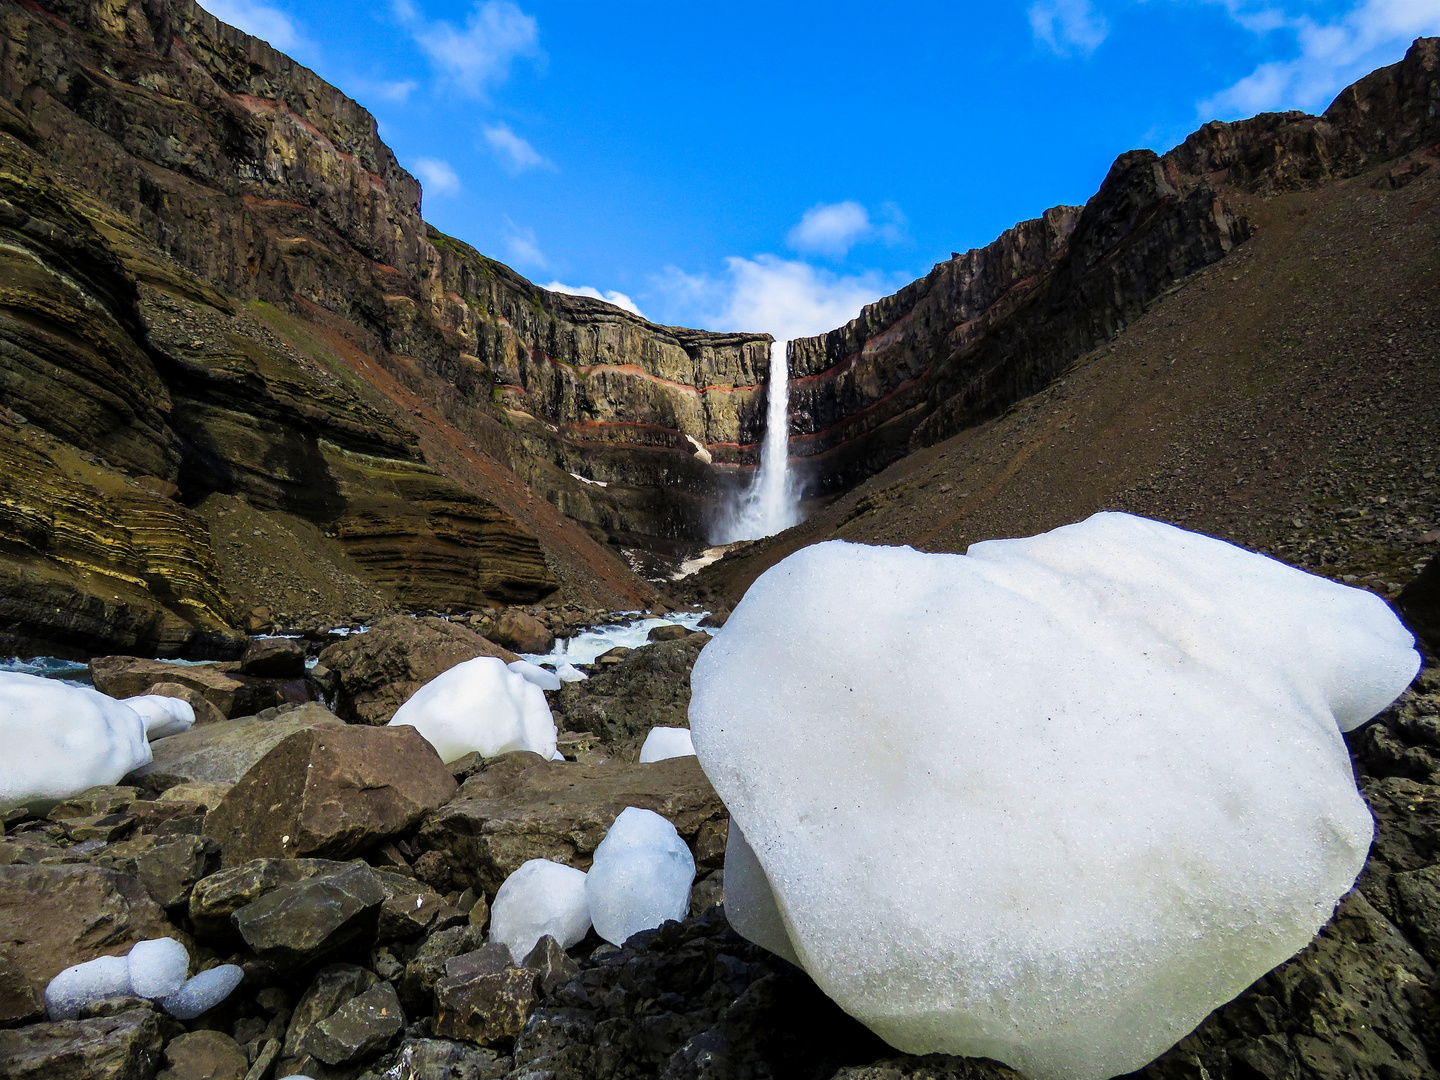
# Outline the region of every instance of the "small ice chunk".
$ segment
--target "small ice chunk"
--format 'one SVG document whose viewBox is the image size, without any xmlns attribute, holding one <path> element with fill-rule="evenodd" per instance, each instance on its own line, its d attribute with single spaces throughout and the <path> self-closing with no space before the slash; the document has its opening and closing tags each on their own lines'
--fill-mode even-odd
<svg viewBox="0 0 1440 1080">
<path fill-rule="evenodd" d="M 95 786 L 117 784 L 127 773 L 153 760 L 143 720 L 133 708 L 92 689 L 69 686 L 57 681 L 22 673 L 0 672 L 0 746 L 6 749 L 0 760 L 0 811 L 23 806 L 43 814 L 60 801 Z"/>
<path fill-rule="evenodd" d="M 562 685 L 562 679 L 556 673 L 522 659 L 514 661 L 507 665 L 509 670 L 518 674 L 544 691 L 552 691 L 559 690 Z"/>
<path fill-rule="evenodd" d="M 152 741 L 189 730 L 195 722 L 195 713 L 192 705 L 183 699 L 161 695 L 141 695 L 122 699 L 122 702 L 136 711 L 145 723 L 147 740 Z"/>
<path fill-rule="evenodd" d="M 128 961 L 125 957 L 103 956 L 65 969 L 51 980 L 44 993 L 47 1012 L 52 1020 L 73 1020 L 82 1008 L 89 1004 L 108 998 L 132 995 Z"/>
<path fill-rule="evenodd" d="M 563 950 L 583 940 L 591 925 L 585 872 L 550 860 L 531 859 L 509 875 L 498 891 L 491 910 L 491 939 L 505 944 L 518 965 L 541 938 L 547 935 L 554 938 Z"/>
<path fill-rule="evenodd" d="M 487 758 L 514 751 L 530 751 L 550 760 L 556 749 L 556 728 L 542 690 L 495 657 L 479 657 L 454 666 L 417 690 L 397 711 L 390 722 L 390 726 L 413 725 L 447 763 L 474 751 Z"/>
<path fill-rule="evenodd" d="M 641 763 L 655 762 L 675 757 L 694 756 L 695 752 L 690 731 L 684 728 L 656 727 L 651 729 L 641 748 L 639 759 Z"/>
<path fill-rule="evenodd" d="M 202 972 L 187 981 L 176 991 L 162 1000 L 161 1005 L 171 1015 L 180 1020 L 194 1019 L 225 1000 L 243 980 L 244 972 L 241 966 L 226 964 Z"/>
<path fill-rule="evenodd" d="M 562 752 L 557 749 L 552 755 L 550 760 L 555 761 L 563 761 L 567 760 Z"/>
<path fill-rule="evenodd" d="M 619 946 L 635 933 L 660 926 L 668 920 L 679 920 L 687 913 L 695 871 L 694 858 L 672 824 L 658 813 L 629 806 L 620 814 L 596 850 L 586 884 L 592 921 L 601 938 Z"/>
<path fill-rule="evenodd" d="M 186 980 L 189 964 L 189 955 L 184 945 L 176 939 L 167 937 L 139 942 L 131 950 L 127 958 L 131 986 L 137 996 L 153 1000 L 165 998 L 177 991 Z"/>
<path fill-rule="evenodd" d="M 568 683 L 588 680 L 589 675 L 567 662 L 562 664 L 557 668 L 555 674 L 562 682 Z"/>
</svg>

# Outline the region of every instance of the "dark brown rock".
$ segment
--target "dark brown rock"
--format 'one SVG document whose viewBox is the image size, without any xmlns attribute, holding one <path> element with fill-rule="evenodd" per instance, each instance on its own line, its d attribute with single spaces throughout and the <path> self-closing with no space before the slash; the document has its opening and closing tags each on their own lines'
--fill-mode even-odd
<svg viewBox="0 0 1440 1080">
<path fill-rule="evenodd" d="M 651 810 L 669 819 L 687 842 L 693 842 L 704 824 L 724 818 L 725 811 L 694 757 L 681 757 L 644 765 L 588 765 L 546 761 L 533 754 L 508 754 L 463 785 L 455 799 L 429 816 L 417 839 L 428 851 L 439 852 L 458 886 L 471 886 L 491 897 L 509 874 L 531 858 L 545 858 L 587 870 L 596 847 L 620 812 L 630 805 Z"/>
<path fill-rule="evenodd" d="M 305 674 L 305 648 L 299 641 L 285 638 L 257 638 L 250 641 L 240 661 L 240 671 L 246 675 L 260 678 L 285 680 L 303 678 Z"/>
<path fill-rule="evenodd" d="M 1440 555 L 1434 555 L 1427 561 L 1419 574 L 1407 584 L 1396 599 L 1395 604 L 1407 624 L 1417 637 L 1423 641 L 1433 655 L 1440 656 Z"/>
<path fill-rule="evenodd" d="M 1431 964 L 1440 966 L 1440 865 L 1396 874 L 1391 879 L 1399 925 L 1406 930 L 1420 951 Z"/>
<path fill-rule="evenodd" d="M 652 643 L 656 642 L 680 640 L 689 637 L 692 632 L 686 627 L 679 624 L 672 623 L 652 628 L 647 635 L 647 641 Z"/>
<path fill-rule="evenodd" d="M 177 684 L 191 688 L 212 704 L 227 718 L 253 715 L 280 702 L 274 687 L 262 680 L 251 680 L 241 675 L 239 664 L 180 665 L 129 656 L 94 657 L 90 663 L 90 673 L 97 689 L 113 697 L 122 698 L 146 694 L 157 684 Z"/>
<path fill-rule="evenodd" d="M 446 975 L 435 984 L 436 1015 L 432 1025 L 436 1034 L 442 1037 L 468 1040 L 483 1045 L 514 1037 L 520 1033 L 539 999 L 539 975 L 535 970 L 514 966 L 504 945 L 490 945 L 476 952 L 462 955 L 446 962 Z"/>
<path fill-rule="evenodd" d="M 892 1058 L 865 1065 L 842 1068 L 833 1074 L 830 1080 L 1024 1080 L 1023 1075 L 1000 1062 L 979 1058 L 960 1058 L 938 1054 L 919 1057 L 912 1056 Z"/>
<path fill-rule="evenodd" d="M 491 639 L 502 647 L 518 653 L 547 654 L 555 642 L 555 636 L 544 623 L 522 611 L 508 608 L 496 621 L 488 633 Z"/>
<path fill-rule="evenodd" d="M 167 909 L 188 902 L 192 887 L 218 864 L 218 848 L 197 836 L 162 838 L 151 833 L 109 847 L 95 858 L 94 862 L 133 876 L 139 880 L 156 903 Z"/>
<path fill-rule="evenodd" d="M 251 1064 L 244 1050 L 233 1038 L 219 1031 L 201 1030 L 180 1035 L 167 1044 L 164 1051 L 164 1067 L 155 1080 L 244 1080 Z"/>
<path fill-rule="evenodd" d="M 0 867 L 0 938 L 10 961 L 34 991 L 41 994 L 50 980 L 67 967 L 104 955 L 123 955 L 138 941 L 169 936 L 184 939 L 136 878 L 102 867 L 81 864 L 36 866 L 16 865 Z"/>
<path fill-rule="evenodd" d="M 335 706 L 340 715 L 351 722 L 374 725 L 386 725 L 398 707 L 424 684 L 455 665 L 480 656 L 497 656 L 509 663 L 519 658 L 464 626 L 436 618 L 411 618 L 397 615 L 377 623 L 370 631 L 330 645 L 321 653 L 320 660 L 339 683 Z"/>
<path fill-rule="evenodd" d="M 295 969 L 328 956 L 352 944 L 374 942 L 379 912 L 388 895 L 375 872 L 363 864 L 347 864 L 341 869 L 275 888 L 235 912 L 233 922 L 245 944 L 261 958 L 283 969 Z"/>
<path fill-rule="evenodd" d="M 189 904 L 190 918 L 198 936 L 209 939 L 232 937 L 235 932 L 231 919 L 237 911 L 278 887 L 344 868 L 344 864 L 323 860 L 291 859 L 260 859 L 238 867 L 222 870 L 203 879 L 192 891 Z"/>
<path fill-rule="evenodd" d="M 687 727 L 690 696 L 690 672 L 702 648 L 710 641 L 707 635 L 685 635 L 677 640 L 655 643 L 628 653 L 613 666 L 593 672 L 586 681 L 566 684 L 549 698 L 557 724 L 561 729 L 593 733 L 601 742 L 633 760 L 643 739 L 654 726 Z"/>
<path fill-rule="evenodd" d="M 225 714 L 207 698 L 202 690 L 176 682 L 159 682 L 148 687 L 143 693 L 153 695 L 176 698 L 188 702 L 195 714 L 195 724 L 199 725 L 216 723 L 226 719 Z"/>
<path fill-rule="evenodd" d="M 301 1051 L 331 1066 L 340 1066 L 365 1059 L 382 1051 L 396 1040 L 405 1027 L 406 1019 L 395 991 L 390 983 L 381 981 L 345 1003 L 307 1032 L 301 1042 Z"/>
<path fill-rule="evenodd" d="M 240 718 L 207 725 L 157 740 L 151 744 L 153 761 L 132 774 L 132 778 L 150 787 L 162 790 L 188 783 L 236 783 L 251 767 L 289 735 L 318 726 L 340 727 L 344 722 L 317 703 L 309 703 L 266 722 L 253 718 Z"/>
<path fill-rule="evenodd" d="M 0 1031 L 0 1076 L 6 1080 L 153 1080 L 162 1045 L 159 1019 L 150 1009 L 136 1009 L 108 1017 L 38 1024 L 12 1031 Z"/>
<path fill-rule="evenodd" d="M 42 993 L 27 978 L 19 966 L 10 956 L 7 947 L 0 945 L 0 1029 L 14 1027 L 44 1019 L 45 1009 Z"/>
<path fill-rule="evenodd" d="M 323 1074 L 325 1067 L 305 1051 L 305 1044 L 317 1027 L 347 1004 L 381 982 L 373 972 L 352 964 L 332 964 L 318 970 L 290 1015 L 276 1072 L 280 1076 L 301 1073 L 314 1076 Z"/>
<path fill-rule="evenodd" d="M 541 994 L 549 996 L 555 988 L 568 982 L 579 973 L 579 966 L 570 958 L 553 937 L 545 934 L 524 958 L 520 966 L 537 972 Z"/>
<path fill-rule="evenodd" d="M 412 727 L 316 727 L 287 736 L 246 772 L 205 819 L 205 833 L 220 843 L 226 867 L 264 857 L 309 857 L 346 858 L 414 827 L 427 812 L 445 803 L 457 791 L 457 784 L 429 742 Z"/>
<path fill-rule="evenodd" d="M 402 1003 L 413 1014 L 422 1014 L 432 1010 L 434 986 L 445 974 L 446 963 L 451 959 L 475 948 L 481 936 L 469 927 L 450 927 L 431 933 L 421 944 L 407 964 L 398 987 Z"/>
</svg>

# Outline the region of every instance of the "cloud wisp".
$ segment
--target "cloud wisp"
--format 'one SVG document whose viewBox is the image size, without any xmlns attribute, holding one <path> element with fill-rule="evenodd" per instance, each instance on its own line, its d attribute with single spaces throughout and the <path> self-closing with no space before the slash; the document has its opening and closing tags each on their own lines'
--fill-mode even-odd
<svg viewBox="0 0 1440 1080">
<path fill-rule="evenodd" d="M 540 47 L 537 21 L 509 0 L 484 0 L 475 4 L 462 28 L 445 21 L 427 21 L 411 0 L 394 0 L 393 6 L 396 13 L 447 85 L 465 96 L 481 99 L 490 87 L 508 79 L 515 60 L 523 58 L 543 62 L 544 54 Z"/>
<path fill-rule="evenodd" d="M 572 286 L 556 281 L 552 281 L 542 287 L 549 291 L 604 300 L 642 318 L 646 318 L 634 301 L 627 295 L 618 291 L 602 291 L 591 286 Z"/>
<path fill-rule="evenodd" d="M 415 160 L 412 172 L 419 177 L 426 192 L 441 195 L 451 195 L 459 193 L 462 186 L 459 176 L 449 163 L 441 159 L 423 157 Z"/>
<path fill-rule="evenodd" d="M 507 216 L 505 222 L 508 234 L 505 241 L 506 261 L 512 266 L 518 269 L 543 270 L 550 264 L 539 246 L 534 228 L 519 226 Z"/>
<path fill-rule="evenodd" d="M 202 6 L 218 19 L 267 42 L 278 51 L 289 52 L 308 44 L 295 21 L 280 8 L 253 0 L 205 0 Z"/>
<path fill-rule="evenodd" d="M 1027 11 L 1033 35 L 1036 41 L 1058 56 L 1091 55 L 1108 36 L 1109 28 L 1106 19 L 1094 9 L 1089 0 L 1037 0 Z"/>
<path fill-rule="evenodd" d="M 884 203 L 881 208 L 882 221 L 876 225 L 866 207 L 852 199 L 832 204 L 821 203 L 809 208 L 787 235 L 787 246 L 798 252 L 832 258 L 844 258 L 855 245 L 867 241 L 878 240 L 892 246 L 906 239 L 906 218 L 894 203 Z"/>
<path fill-rule="evenodd" d="M 1298 53 L 1293 59 L 1266 62 L 1226 89 L 1197 105 L 1201 120 L 1236 119 L 1262 112 L 1297 108 L 1316 112 L 1324 108 L 1342 88 L 1376 68 L 1398 60 L 1414 37 L 1440 34 L 1440 6 L 1433 0 L 1362 0 L 1334 21 L 1320 23 L 1306 14 L 1292 18 L 1273 7 L 1247 4 L 1240 0 L 1221 0 L 1238 24 L 1258 34 L 1283 30 L 1293 34 Z"/>
<path fill-rule="evenodd" d="M 554 163 L 534 149 L 527 140 L 513 132 L 506 123 L 501 122 L 485 128 L 482 134 L 506 172 L 515 175 L 534 170 L 558 171 Z"/>
</svg>

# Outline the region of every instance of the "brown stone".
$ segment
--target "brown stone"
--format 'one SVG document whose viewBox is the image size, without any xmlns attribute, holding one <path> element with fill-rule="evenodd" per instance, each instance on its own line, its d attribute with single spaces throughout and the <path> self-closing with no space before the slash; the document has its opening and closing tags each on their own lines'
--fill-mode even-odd
<svg viewBox="0 0 1440 1080">
<path fill-rule="evenodd" d="M 669 819 L 683 838 L 693 843 L 704 824 L 725 818 L 724 808 L 693 756 L 645 764 L 582 765 L 568 762 L 548 762 L 531 753 L 505 755 L 462 786 L 455 799 L 429 816 L 418 837 L 421 846 L 440 855 L 458 886 L 469 886 L 492 896 L 508 875 L 531 858 L 544 858 L 587 870 L 596 847 L 622 809 L 632 806 L 651 810 Z M 421 874 L 422 860 L 416 860 L 416 872 Z"/>
<path fill-rule="evenodd" d="M 243 674 L 260 678 L 285 680 L 303 678 L 305 674 L 305 648 L 299 641 L 287 638 L 263 638 L 252 640 L 240 660 L 240 670 Z"/>
<path fill-rule="evenodd" d="M 371 725 L 386 725 L 400 705 L 424 684 L 455 665 L 480 656 L 496 656 L 508 663 L 519 658 L 463 625 L 436 618 L 414 618 L 395 615 L 376 624 L 369 632 L 351 636 L 326 648 L 320 655 L 320 664 L 331 672 L 337 683 L 336 710 L 347 721 Z"/>
<path fill-rule="evenodd" d="M 250 715 L 277 704 L 278 698 L 272 686 L 239 677 L 239 664 L 176 665 L 162 661 L 126 656 L 95 657 L 90 663 L 90 671 L 97 689 L 113 697 L 122 698 L 146 694 L 157 684 L 178 684 L 195 690 L 227 718 Z"/>
<path fill-rule="evenodd" d="M 45 1011 L 42 995 L 28 980 L 3 945 L 0 945 L 0 1029 L 22 1025 L 44 1019 Z"/>
<path fill-rule="evenodd" d="M 541 621 L 519 610 L 507 609 L 496 621 L 488 636 L 496 643 L 517 653 L 547 654 L 555 642 L 555 636 Z"/>
<path fill-rule="evenodd" d="M 535 970 L 513 966 L 506 946 L 493 944 L 480 950 L 456 957 L 446 962 L 446 974 L 435 985 L 436 1015 L 432 1025 L 435 1033 L 442 1037 L 468 1040 L 483 1045 L 519 1035 L 539 999 L 539 973 Z"/>
<path fill-rule="evenodd" d="M 243 1048 L 230 1036 L 215 1030 L 201 1030 L 183 1034 L 173 1040 L 165 1047 L 164 1058 L 166 1067 L 157 1075 L 156 1080 L 244 1080 L 249 1069 L 249 1059 Z"/>
<path fill-rule="evenodd" d="M 161 682 L 150 686 L 143 692 L 147 694 L 175 698 L 189 703 L 195 714 L 195 721 L 197 725 L 217 723 L 226 719 L 225 713 L 207 698 L 203 690 L 176 682 Z"/>
<path fill-rule="evenodd" d="M 257 762 L 289 735 L 318 726 L 340 727 L 343 722 L 318 703 L 309 703 L 267 722 L 250 717 L 222 721 L 163 738 L 152 743 L 153 761 L 132 773 L 131 778 L 162 790 L 189 783 L 235 783 Z"/>
<path fill-rule="evenodd" d="M 0 867 L 0 930 L 10 961 L 35 991 L 41 993 L 55 975 L 69 966 L 103 955 L 123 955 L 138 941 L 167 936 L 184 939 L 135 877 L 95 865 L 76 864 L 68 865 L 15 865 Z"/>
<path fill-rule="evenodd" d="M 7 1080 L 152 1080 L 162 1047 L 159 1018 L 149 1009 L 134 1009 L 111 1016 L 89 1019 L 35 1024 L 13 1031 L 0 1031 L 0 1076 Z"/>
<path fill-rule="evenodd" d="M 647 641 L 652 642 L 679 640 L 687 637 L 692 633 L 687 627 L 674 623 L 670 623 L 652 628 L 647 635 Z"/>
<path fill-rule="evenodd" d="M 413 727 L 318 727 L 289 735 L 248 771 L 205 818 L 205 833 L 220 843 L 224 866 L 234 866 L 260 857 L 325 857 L 343 859 L 415 826 L 425 813 L 440 806 L 456 792 L 457 784 L 430 744 Z"/>
</svg>

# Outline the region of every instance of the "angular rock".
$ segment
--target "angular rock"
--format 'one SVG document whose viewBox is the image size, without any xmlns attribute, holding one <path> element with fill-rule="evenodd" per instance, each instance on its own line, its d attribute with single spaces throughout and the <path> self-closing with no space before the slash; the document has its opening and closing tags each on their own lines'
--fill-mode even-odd
<svg viewBox="0 0 1440 1080">
<path fill-rule="evenodd" d="M 483 1045 L 519 1035 L 539 999 L 539 976 L 535 970 L 514 967 L 505 946 L 490 945 L 481 950 L 454 958 L 446 964 L 446 973 L 435 985 L 436 1014 L 432 1026 L 435 1033 L 441 1037 L 463 1039 Z"/>
<path fill-rule="evenodd" d="M 554 938 L 547 935 L 541 938 L 523 960 L 520 966 L 537 972 L 541 993 L 546 996 L 550 995 L 556 987 L 569 982 L 579 971 L 579 967 L 558 944 Z"/>
<path fill-rule="evenodd" d="M 301 1041 L 301 1051 L 329 1065 L 338 1066 L 360 1061 L 384 1050 L 398 1037 L 405 1027 L 406 1020 L 394 988 L 390 983 L 381 981 L 347 1002 L 309 1030 Z"/>
<path fill-rule="evenodd" d="M 878 1061 L 867 1065 L 842 1068 L 835 1073 L 830 1080 L 1024 1080 L 1022 1074 L 999 1062 L 981 1058 L 962 1058 L 936 1054 L 923 1057 L 905 1056 Z"/>
<path fill-rule="evenodd" d="M 297 640 L 285 638 L 256 638 L 249 643 L 240 661 L 240 673 L 257 678 L 290 680 L 305 677 L 305 647 Z"/>
<path fill-rule="evenodd" d="M 520 610 L 508 609 L 503 612 L 489 631 L 489 638 L 502 647 L 518 653 L 545 654 L 553 647 L 555 636 L 544 623 Z"/>
<path fill-rule="evenodd" d="M 362 864 L 351 864 L 340 870 L 279 887 L 236 911 L 232 921 L 247 945 L 262 959 L 287 970 L 309 964 L 353 943 L 374 941 L 380 907 L 388 897 L 375 872 Z"/>
<path fill-rule="evenodd" d="M 1431 964 L 1440 967 L 1440 865 L 1397 874 L 1390 878 L 1401 926 L 1409 932 L 1409 937 Z"/>
<path fill-rule="evenodd" d="M 4 946 L 0 944 L 0 1029 L 13 1027 L 44 1019 L 45 1007 L 42 994 L 29 982 L 23 972 Z"/>
<path fill-rule="evenodd" d="M 1408 583 L 1395 600 L 1395 604 L 1409 627 L 1429 648 L 1433 654 L 1440 656 L 1440 553 L 1431 557 L 1417 576 Z"/>
<path fill-rule="evenodd" d="M 178 801 L 197 804 L 207 811 L 216 807 L 233 785 L 229 782 L 213 781 L 184 782 L 168 789 L 159 796 L 159 802 Z"/>
<path fill-rule="evenodd" d="M 277 704 L 279 699 L 273 687 L 262 682 L 239 677 L 239 664 L 180 665 L 130 656 L 95 657 L 90 663 L 90 672 L 96 688 L 112 697 L 124 698 L 146 694 L 157 684 L 177 684 L 194 689 L 228 718 L 250 715 Z"/>
<path fill-rule="evenodd" d="M 230 1036 L 218 1031 L 200 1030 L 180 1035 L 167 1044 L 164 1051 L 165 1068 L 156 1076 L 156 1080 L 244 1080 L 249 1070 L 250 1061 L 243 1048 Z"/>
<path fill-rule="evenodd" d="M 187 902 L 194 884 L 205 876 L 218 852 L 212 844 L 199 837 L 189 836 L 166 840 L 153 835 L 143 835 L 119 844 L 112 845 L 94 861 L 136 877 L 155 901 L 165 909 Z"/>
<path fill-rule="evenodd" d="M 297 732 L 323 726 L 338 727 L 344 722 L 317 703 L 309 703 L 269 721 L 246 717 L 196 727 L 189 731 L 160 739 L 151 744 L 154 757 L 151 763 L 131 774 L 131 779 L 162 791 L 182 784 L 199 783 L 235 783 L 257 762 L 285 738 Z"/>
<path fill-rule="evenodd" d="M 374 974 L 361 967 L 351 964 L 331 964 L 317 972 L 290 1016 L 282 1051 L 285 1061 L 292 1061 L 303 1055 L 303 1044 L 315 1028 L 349 1002 L 377 985 L 379 981 Z"/>
<path fill-rule="evenodd" d="M 587 870 L 594 850 L 621 811 L 630 806 L 651 810 L 670 820 L 687 843 L 692 843 L 704 824 L 725 818 L 725 810 L 693 757 L 675 758 L 643 765 L 583 765 L 566 762 L 545 762 L 536 755 L 519 753 L 502 757 L 483 772 L 467 780 L 453 800 L 430 815 L 417 838 L 421 847 L 439 854 L 456 883 L 493 896 L 507 876 L 529 859 L 542 858 Z"/>
<path fill-rule="evenodd" d="M 221 845 L 224 865 L 233 866 L 261 857 L 348 857 L 414 827 L 427 812 L 440 806 L 457 791 L 457 784 L 432 747 L 413 727 L 325 727 L 307 729 L 286 737 L 248 771 L 205 818 L 205 833 Z"/>
<path fill-rule="evenodd" d="M 393 1080 L 397 1077 L 418 1080 L 498 1080 L 509 1072 L 510 1058 L 497 1055 L 495 1051 L 456 1041 L 428 1038 L 404 1039 L 395 1050 L 381 1058 L 360 1080 Z"/>
<path fill-rule="evenodd" d="M 652 628 L 647 635 L 647 641 L 651 643 L 680 640 L 689 638 L 692 632 L 682 624 L 668 623 Z"/>
<path fill-rule="evenodd" d="M 140 793 L 136 787 L 113 785 L 101 785 L 89 789 L 57 804 L 46 816 L 50 821 L 61 821 L 66 819 L 98 817 L 127 811 Z"/>
<path fill-rule="evenodd" d="M 443 898 L 439 894 L 426 890 L 393 895 L 382 904 L 377 930 L 377 941 L 384 942 L 406 940 L 419 936 L 431 927 L 445 907 Z"/>
<path fill-rule="evenodd" d="M 11 1031 L 0 1030 L 0 1076 L 8 1080 L 152 1080 L 162 1047 L 159 1017 L 150 1009 L 134 1009 L 106 1017 L 37 1024 Z"/>
<path fill-rule="evenodd" d="M 412 1014 L 423 1014 L 432 1008 L 434 988 L 439 979 L 446 975 L 445 966 L 449 960 L 476 947 L 480 936 L 469 927 L 454 927 L 434 932 L 424 940 L 406 966 L 398 987 L 402 1003 Z"/>
<path fill-rule="evenodd" d="M 232 919 L 236 912 L 278 888 L 323 874 L 341 871 L 347 864 L 326 860 L 289 860 L 261 859 L 213 874 L 200 881 L 191 893 L 189 907 L 190 918 L 198 936 L 208 939 L 222 939 L 233 937 L 235 933 Z"/>
<path fill-rule="evenodd" d="M 549 698 L 556 723 L 561 729 L 592 733 L 603 743 L 622 752 L 636 748 L 653 727 L 687 727 L 690 696 L 690 672 L 701 650 L 710 639 L 708 635 L 687 635 L 677 640 L 662 641 L 627 653 L 613 665 L 593 673 L 587 681 L 567 684 Z"/>
<path fill-rule="evenodd" d="M 0 941 L 14 967 L 34 992 L 42 994 L 46 985 L 63 969 L 104 955 L 123 956 L 136 941 L 169 936 L 181 937 L 137 878 L 98 866 L 82 865 L 13 865 L 0 868 Z"/>
<path fill-rule="evenodd" d="M 417 619 L 406 616 L 392 616 L 381 621 L 364 634 L 353 635 L 324 649 L 319 661 L 337 679 L 336 710 L 347 721 L 377 726 L 387 724 L 399 706 L 424 684 L 459 663 L 481 656 L 498 656 L 508 664 L 519 657 L 462 625 L 431 617 Z"/>
<path fill-rule="evenodd" d="M 146 694 L 175 698 L 184 701 L 190 705 L 195 715 L 195 724 L 200 725 L 217 723 L 226 719 L 224 712 L 205 696 L 202 690 L 176 682 L 160 682 L 152 685 L 147 689 Z"/>
</svg>

